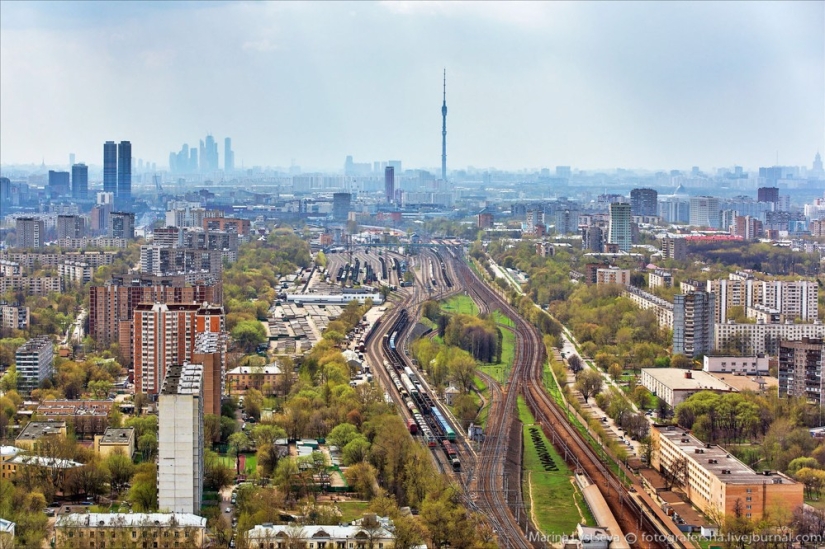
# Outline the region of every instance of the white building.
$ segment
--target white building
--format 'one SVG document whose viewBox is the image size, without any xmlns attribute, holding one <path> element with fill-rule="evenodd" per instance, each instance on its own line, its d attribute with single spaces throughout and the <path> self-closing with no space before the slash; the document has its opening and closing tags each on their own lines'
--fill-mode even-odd
<svg viewBox="0 0 825 549">
<path fill-rule="evenodd" d="M 352 526 L 312 525 L 257 525 L 247 532 L 247 542 L 249 548 L 289 547 L 291 541 L 299 540 L 307 543 L 306 547 L 342 547 L 346 549 L 365 549 L 370 547 L 387 549 L 393 547 L 395 537 L 388 528 L 382 525 L 375 528 L 369 528 L 356 525 Z"/>
<path fill-rule="evenodd" d="M 158 469 L 158 505 L 161 510 L 179 513 L 195 513 L 201 510 L 204 465 L 203 422 L 203 370 L 201 365 L 173 365 L 168 369 L 159 398 Z"/>
<path fill-rule="evenodd" d="M 92 271 L 91 266 L 87 263 L 70 261 L 58 265 L 58 274 L 64 281 L 77 282 L 84 284 L 92 280 Z"/>
<path fill-rule="evenodd" d="M 650 288 L 663 287 L 672 287 L 673 280 L 671 272 L 663 269 L 657 269 L 650 273 L 649 274 L 649 280 L 648 285 Z"/>
<path fill-rule="evenodd" d="M 33 390 L 38 388 L 40 383 L 52 375 L 54 358 L 52 340 L 47 336 L 41 336 L 29 340 L 23 345 L 17 349 L 15 357 L 17 370 L 19 378 L 18 388 L 22 394 L 27 395 Z"/>
<path fill-rule="evenodd" d="M 718 198 L 709 196 L 696 196 L 690 198 L 689 225 L 697 227 L 704 227 L 716 229 L 719 228 L 719 214 L 720 210 Z"/>
<path fill-rule="evenodd" d="M 805 337 L 812 338 L 825 338 L 825 324 L 818 321 L 811 324 L 799 324 L 788 321 L 782 324 L 769 324 L 757 320 L 756 324 L 744 323 L 735 323 L 731 321 L 727 323 L 717 323 L 714 328 L 714 350 L 718 352 L 728 349 L 735 349 L 744 355 L 749 356 L 765 354 L 774 356 L 778 354 L 779 342 L 783 340 L 798 341 Z"/>
<path fill-rule="evenodd" d="M 676 368 L 642 368 L 641 384 L 653 394 L 673 408 L 695 393 L 702 391 L 727 392 L 735 390 L 732 387 L 703 371 L 695 371 Z"/>
<path fill-rule="evenodd" d="M 747 375 L 768 375 L 769 371 L 769 357 L 764 355 L 756 356 L 706 356 L 704 358 L 703 371 L 710 373 L 727 373 Z"/>
<path fill-rule="evenodd" d="M 597 269 L 596 276 L 596 281 L 597 285 L 610 284 L 618 284 L 624 286 L 629 286 L 631 274 L 629 269 L 621 269 L 613 267 L 608 268 L 603 268 Z"/>
</svg>

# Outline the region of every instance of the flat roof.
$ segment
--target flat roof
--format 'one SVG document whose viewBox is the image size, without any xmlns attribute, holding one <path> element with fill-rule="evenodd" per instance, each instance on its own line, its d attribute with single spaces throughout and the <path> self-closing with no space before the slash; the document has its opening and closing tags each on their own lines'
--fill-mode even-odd
<svg viewBox="0 0 825 549">
<path fill-rule="evenodd" d="M 705 443 L 681 428 L 670 426 L 654 426 L 660 435 L 682 450 L 688 459 L 692 459 L 703 468 L 727 484 L 795 484 L 795 481 L 780 473 L 772 472 L 768 475 L 758 473 L 734 457 L 723 448 L 719 446 Z"/>
<path fill-rule="evenodd" d="M 189 395 L 199 393 L 203 377 L 203 367 L 199 364 L 186 364 L 184 365 L 176 365 L 170 366 L 164 379 L 161 394 L 164 395 Z"/>
<path fill-rule="evenodd" d="M 736 375 L 729 373 L 708 373 L 712 376 L 729 385 L 738 391 L 747 391 L 760 392 L 774 387 L 778 387 L 778 379 L 772 376 Z"/>
<path fill-rule="evenodd" d="M 46 435 L 59 433 L 62 430 L 66 429 L 66 421 L 33 421 L 28 423 L 21 433 L 18 435 L 17 440 L 36 440 Z"/>
<path fill-rule="evenodd" d="M 128 428 L 107 428 L 100 440 L 100 444 L 128 444 L 129 440 L 134 436 L 134 427 Z"/>
<path fill-rule="evenodd" d="M 688 370 L 677 368 L 645 368 L 641 371 L 649 375 L 672 390 L 705 390 L 728 391 L 733 390 L 732 387 L 701 370 Z"/>
</svg>

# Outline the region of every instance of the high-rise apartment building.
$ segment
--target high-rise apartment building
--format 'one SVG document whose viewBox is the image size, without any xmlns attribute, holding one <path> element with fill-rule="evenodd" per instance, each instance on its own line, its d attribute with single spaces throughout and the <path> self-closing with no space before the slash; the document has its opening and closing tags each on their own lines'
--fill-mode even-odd
<svg viewBox="0 0 825 549">
<path fill-rule="evenodd" d="M 204 412 L 221 416 L 221 396 L 226 393 L 224 382 L 226 375 L 226 361 L 227 335 L 224 331 L 217 331 L 211 332 L 203 332 L 197 334 L 192 356 L 192 363 L 202 365 L 203 369 L 204 404 Z"/>
<path fill-rule="evenodd" d="M 676 295 L 674 299 L 673 322 L 673 354 L 681 354 L 693 358 L 710 353 L 713 348 L 714 340 L 714 328 L 715 296 L 711 293 L 699 291 Z"/>
<path fill-rule="evenodd" d="M 131 143 L 128 141 L 122 141 L 118 144 L 117 153 L 117 184 L 116 197 L 119 205 L 129 206 L 131 200 L 132 164 L 132 158 Z"/>
<path fill-rule="evenodd" d="M 76 215 L 58 215 L 57 220 L 57 234 L 58 240 L 66 238 L 81 238 L 85 236 L 85 220 L 82 216 Z"/>
<path fill-rule="evenodd" d="M 85 164 L 81 163 L 72 165 L 71 188 L 72 198 L 84 200 L 88 198 L 88 168 Z"/>
<path fill-rule="evenodd" d="M 690 219 L 689 224 L 692 226 L 715 229 L 719 228 L 719 213 L 720 211 L 718 198 L 709 196 L 698 196 L 690 198 Z"/>
<path fill-rule="evenodd" d="M 632 216 L 631 205 L 627 203 L 611 203 L 610 207 L 608 243 L 617 244 L 620 251 L 629 252 L 632 246 L 632 233 L 631 228 Z"/>
<path fill-rule="evenodd" d="M 815 322 L 818 318 L 818 286 L 816 281 L 810 280 L 798 280 L 794 281 L 778 280 L 758 280 L 754 282 L 753 302 L 747 305 L 757 303 L 777 312 L 781 315 L 782 320 L 789 321 L 798 319 L 804 322 Z"/>
<path fill-rule="evenodd" d="M 223 320 L 215 321 L 215 316 L 223 314 L 221 307 L 190 304 L 143 303 L 135 306 L 132 323 L 133 357 L 135 391 L 150 394 L 157 394 L 160 389 L 159 385 L 170 366 L 187 362 L 191 362 L 197 334 L 207 332 L 213 327 L 219 327 L 222 332 Z"/>
<path fill-rule="evenodd" d="M 780 397 L 795 397 L 804 398 L 809 402 L 818 406 L 822 404 L 823 382 L 822 376 L 823 364 L 823 358 L 825 358 L 825 343 L 822 339 L 805 337 L 797 341 L 781 341 L 779 348 L 779 366 L 778 373 Z"/>
<path fill-rule="evenodd" d="M 602 252 L 604 245 L 604 237 L 602 228 L 596 225 L 591 225 L 581 229 L 582 233 L 582 237 L 583 249 L 594 252 Z"/>
<path fill-rule="evenodd" d="M 658 215 L 658 193 L 655 189 L 641 188 L 631 190 L 630 198 L 632 215 L 637 216 L 654 216 Z"/>
<path fill-rule="evenodd" d="M 350 212 L 351 197 L 351 193 L 333 193 L 333 220 L 341 222 L 347 221 L 349 210 Z"/>
<path fill-rule="evenodd" d="M 29 340 L 16 350 L 15 357 L 16 368 L 19 376 L 18 389 L 21 394 L 28 396 L 32 390 L 37 389 L 43 381 L 51 376 L 53 372 L 53 344 L 49 336 L 41 336 Z"/>
<path fill-rule="evenodd" d="M 104 168 L 103 175 L 103 192 L 117 194 L 118 166 L 118 155 L 117 144 L 113 141 L 108 141 L 104 143 L 104 159 L 103 164 Z"/>
<path fill-rule="evenodd" d="M 390 166 L 386 166 L 384 171 L 385 183 L 385 194 L 386 202 L 390 203 L 394 201 L 395 193 L 395 172 L 394 167 Z"/>
<path fill-rule="evenodd" d="M 29 217 L 16 218 L 15 224 L 16 228 L 17 248 L 40 248 L 44 246 L 45 228 L 43 220 Z"/>
<path fill-rule="evenodd" d="M 231 147 L 231 138 L 227 137 L 224 141 L 224 169 L 225 173 L 230 173 L 234 172 L 234 152 Z"/>
<path fill-rule="evenodd" d="M 134 229 L 135 223 L 135 214 L 126 212 L 114 211 L 109 216 L 109 236 L 116 238 L 121 238 L 129 240 L 134 239 L 135 235 Z"/>
<path fill-rule="evenodd" d="M 568 208 L 561 209 L 561 208 L 555 211 L 555 230 L 557 234 L 565 235 L 578 233 L 579 227 L 579 210 Z"/>
<path fill-rule="evenodd" d="M 119 278 L 115 278 L 105 286 L 92 286 L 89 290 L 89 334 L 100 344 L 107 345 L 120 339 L 125 343 L 120 346 L 122 351 L 128 350 L 131 357 L 131 322 L 134 310 L 139 303 L 222 303 L 222 289 L 220 280 L 197 282 L 193 284 L 185 284 L 182 278 L 167 283 L 150 279 L 125 281 Z M 119 336 L 122 327 L 125 332 Z M 220 331 L 220 329 L 210 329 L 210 331 Z"/>
<path fill-rule="evenodd" d="M 203 369 L 201 365 L 183 363 L 170 366 L 164 378 L 158 401 L 158 506 L 161 511 L 180 513 L 199 513 L 201 509 L 204 471 L 203 382 Z"/>
</svg>

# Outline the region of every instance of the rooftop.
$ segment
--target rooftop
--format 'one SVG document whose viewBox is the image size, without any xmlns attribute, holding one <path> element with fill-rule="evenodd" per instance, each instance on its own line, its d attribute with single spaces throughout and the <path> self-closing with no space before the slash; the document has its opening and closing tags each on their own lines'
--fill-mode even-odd
<svg viewBox="0 0 825 549">
<path fill-rule="evenodd" d="M 9 533 L 14 531 L 15 527 L 15 523 L 4 519 L 0 518 L 0 532 L 5 532 Z"/>
<path fill-rule="evenodd" d="M 279 367 L 275 363 L 261 367 L 239 366 L 229 371 L 228 374 L 234 374 L 236 375 L 241 374 L 246 375 L 257 374 L 278 375 L 282 373 Z"/>
<path fill-rule="evenodd" d="M 8 463 L 19 465 L 34 465 L 48 468 L 63 469 L 69 469 L 83 466 L 83 464 L 68 459 L 64 459 L 49 457 L 22 455 L 19 455 L 8 461 Z"/>
<path fill-rule="evenodd" d="M 731 391 L 733 388 L 720 380 L 703 371 L 686 370 L 678 368 L 645 368 L 641 371 L 649 375 L 659 382 L 673 390 L 702 390 Z"/>
<path fill-rule="evenodd" d="M 129 440 L 134 437 L 134 428 L 130 427 L 131 428 L 107 428 L 100 441 L 101 444 L 128 444 Z"/>
<path fill-rule="evenodd" d="M 17 349 L 15 353 L 34 353 L 39 351 L 46 347 L 51 348 L 52 344 L 51 338 L 47 336 L 39 336 L 31 339 Z"/>
<path fill-rule="evenodd" d="M 768 474 L 758 473 L 734 457 L 723 448 L 716 445 L 706 444 L 683 429 L 671 426 L 666 427 L 656 426 L 660 436 L 667 439 L 682 450 L 688 459 L 694 460 L 698 465 L 717 477 L 726 484 L 795 484 L 793 480 L 780 473 L 772 472 Z"/>
<path fill-rule="evenodd" d="M 168 368 L 163 384 L 161 394 L 166 395 L 189 395 L 199 393 L 203 377 L 203 366 L 199 364 L 185 364 L 183 365 L 174 365 Z"/>
<path fill-rule="evenodd" d="M 206 528 L 206 519 L 193 514 L 181 513 L 97 513 L 80 514 L 72 513 L 63 515 L 57 519 L 56 527 L 135 527 L 158 526 L 172 526 Z"/>
<path fill-rule="evenodd" d="M 44 436 L 52 434 L 56 434 L 66 430 L 66 421 L 33 421 L 28 423 L 18 436 L 16 440 L 36 440 Z"/>
<path fill-rule="evenodd" d="M 12 446 L 0 446 L 0 457 L 10 456 L 14 456 L 21 452 L 22 450 L 16 447 Z"/>
<path fill-rule="evenodd" d="M 726 384 L 732 387 L 737 391 L 747 391 L 760 392 L 774 387 L 778 387 L 778 378 L 769 376 L 756 376 L 736 375 L 729 373 L 711 373 L 710 375 L 716 378 Z"/>
</svg>

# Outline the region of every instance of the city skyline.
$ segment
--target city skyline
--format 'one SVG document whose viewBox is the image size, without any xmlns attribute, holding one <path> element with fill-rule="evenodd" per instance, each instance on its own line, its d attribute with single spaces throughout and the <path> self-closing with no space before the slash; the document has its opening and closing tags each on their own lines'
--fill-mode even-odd
<svg viewBox="0 0 825 549">
<path fill-rule="evenodd" d="M 102 165 L 101 142 L 116 134 L 132 141 L 135 156 L 166 167 L 169 152 L 210 128 L 215 136 L 232 136 L 236 167 L 300 165 L 304 170 L 341 171 L 346 154 L 360 161 L 400 157 L 406 166 L 440 171 L 440 104 L 445 66 L 451 76 L 449 171 L 472 166 L 511 170 L 569 165 L 584 169 L 746 166 L 808 165 L 817 151 L 825 151 L 825 56 L 824 3 L 758 3 L 721 4 L 655 3 L 590 4 L 586 3 L 346 3 L 321 5 L 298 3 L 62 3 L 54 5 L 3 2 L 0 20 L 0 163 L 65 165 L 70 153 L 89 166 Z M 171 37 L 161 46 L 143 39 L 149 31 Z M 210 63 L 191 61 L 194 53 Z M 777 26 L 795 31 L 777 34 Z"/>
</svg>

